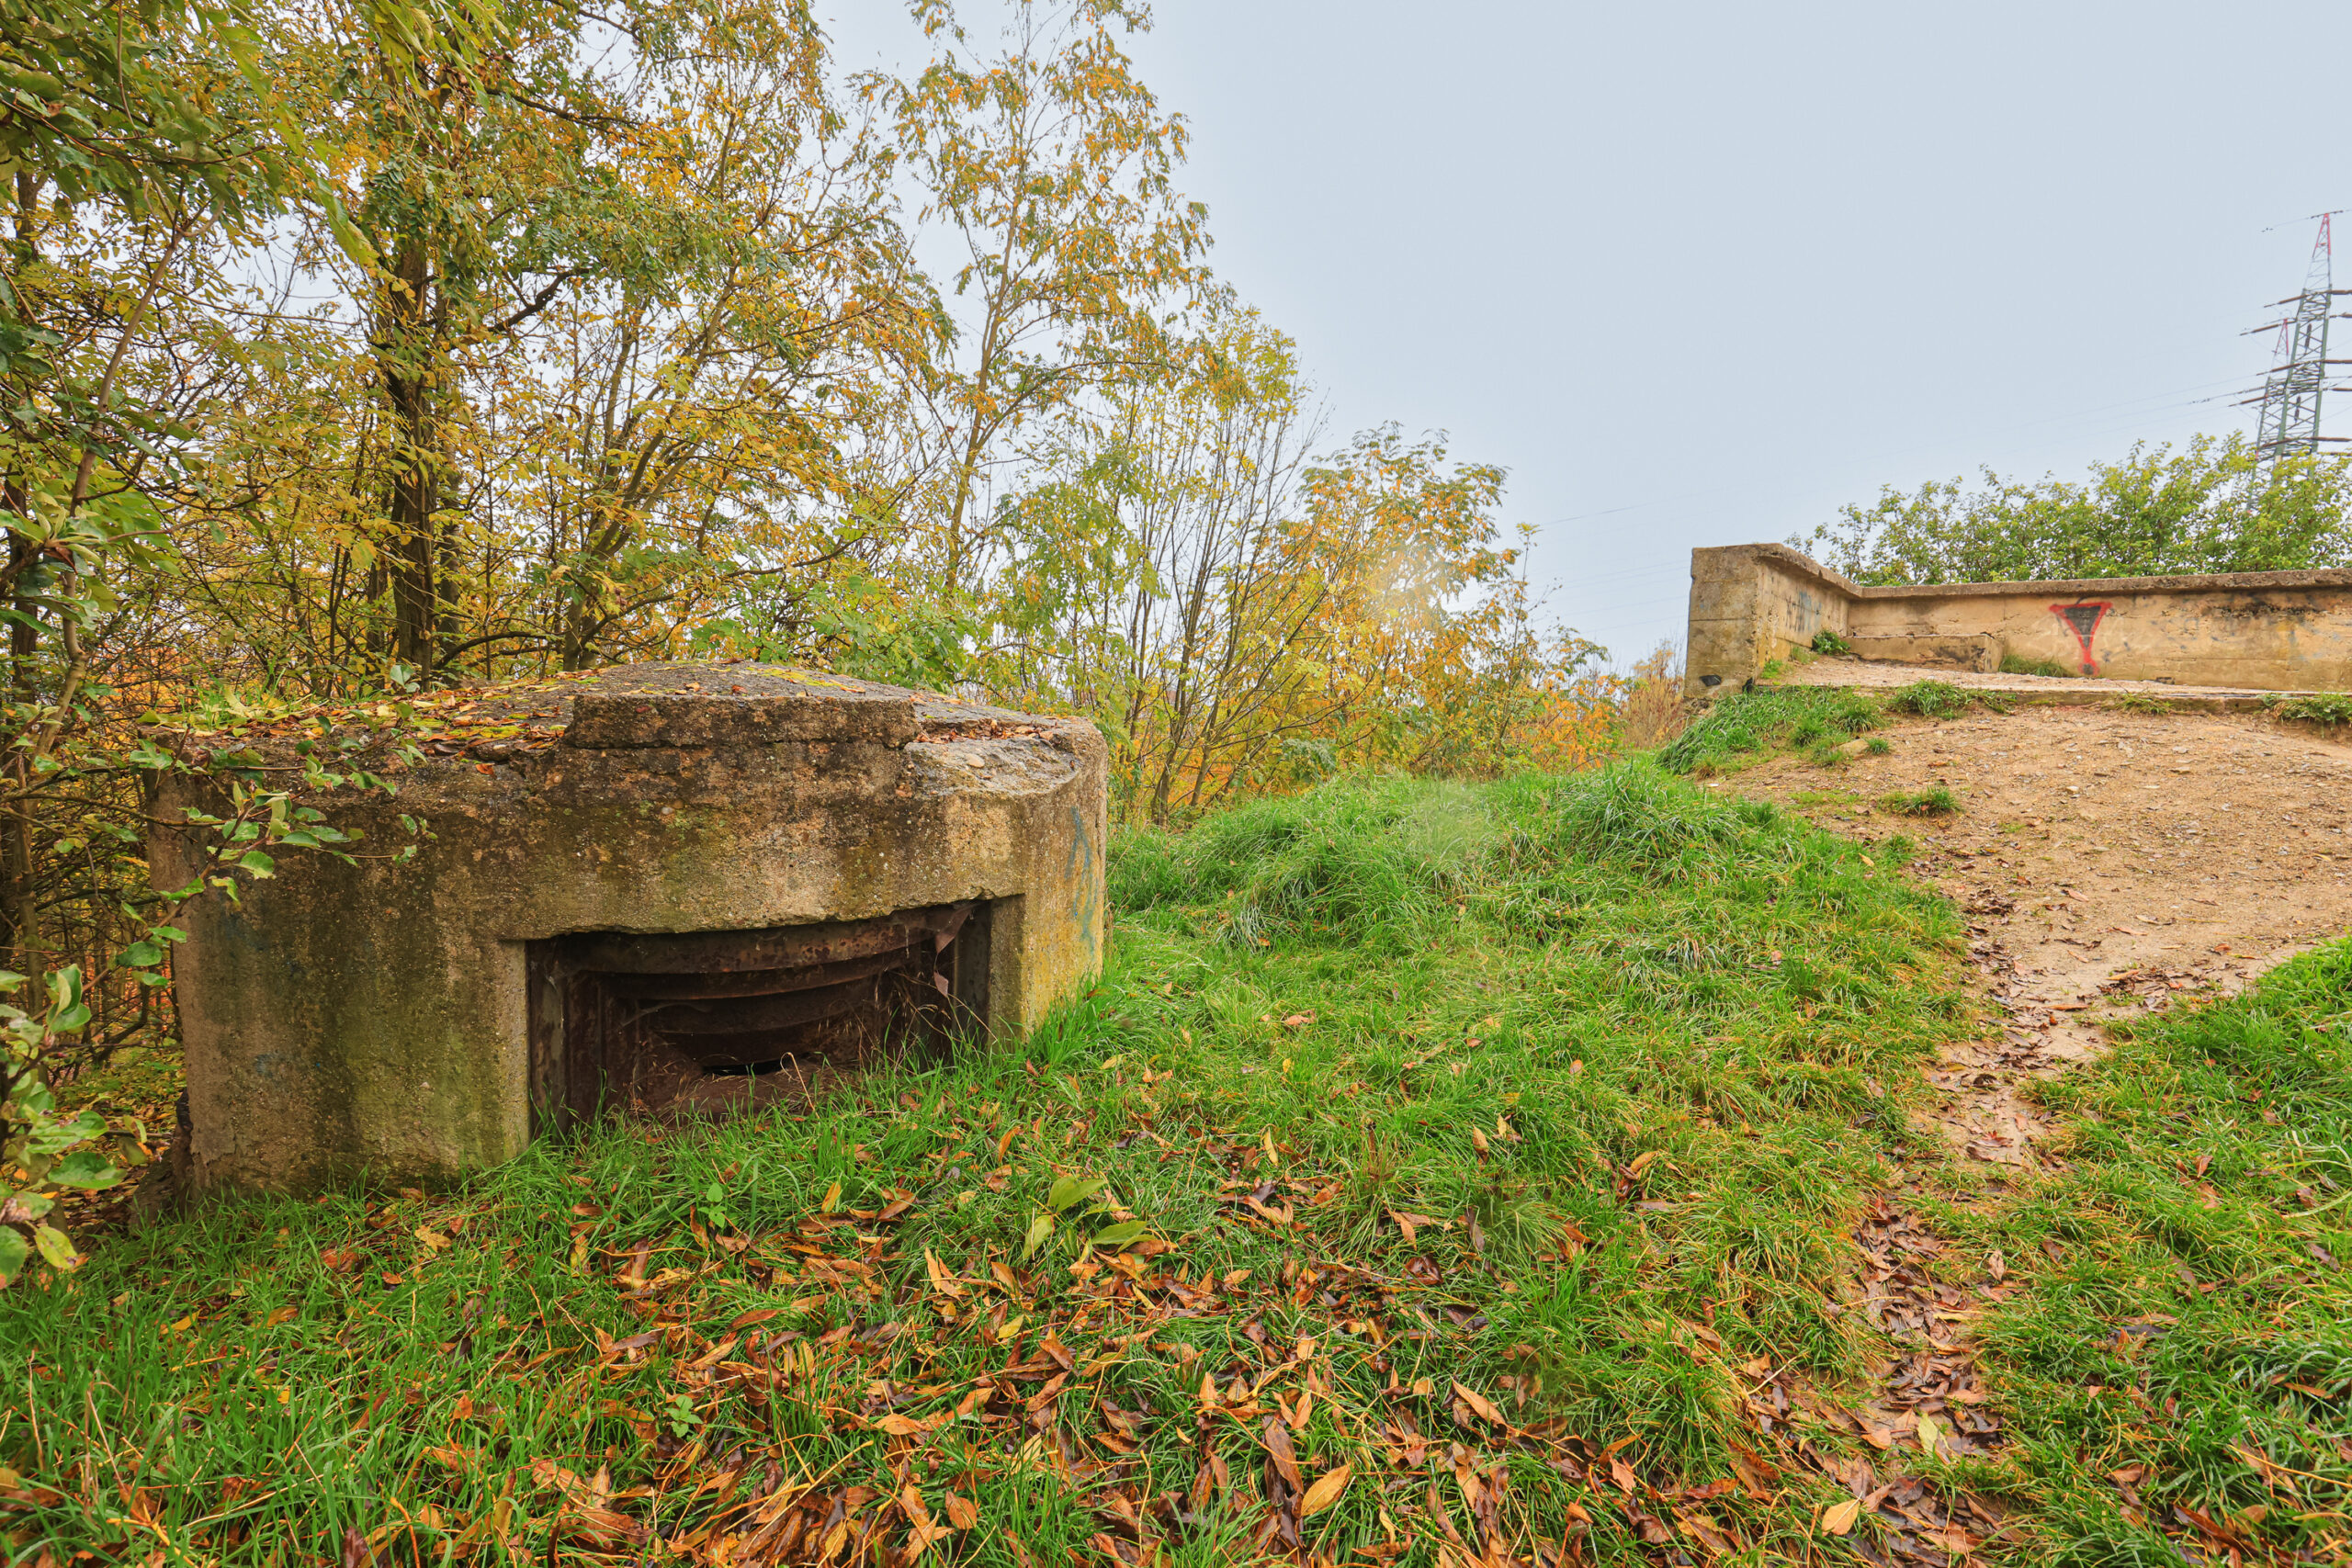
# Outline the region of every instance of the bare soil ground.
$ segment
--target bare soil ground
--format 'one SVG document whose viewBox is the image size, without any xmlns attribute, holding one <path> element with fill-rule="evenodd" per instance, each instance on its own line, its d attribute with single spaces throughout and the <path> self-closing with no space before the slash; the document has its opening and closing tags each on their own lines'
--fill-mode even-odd
<svg viewBox="0 0 2352 1568">
<path fill-rule="evenodd" d="M 2039 1164 L 2050 1121 L 2018 1089 L 2097 1049 L 2105 1020 L 2168 1003 L 2177 996 L 2230 991 L 2313 941 L 2352 928 L 2352 746 L 2249 714 L 2151 715 L 2091 706 L 2046 706 L 1907 725 L 1886 733 L 1894 750 L 1826 770 L 1800 757 L 1774 758 L 1719 785 L 1777 801 L 1829 828 L 1871 840 L 1905 832 L 1923 846 L 1913 865 L 1971 912 L 1973 953 L 2005 1019 L 2000 1032 L 1951 1052 L 1933 1079 L 1948 1097 L 1936 1118 L 1968 1157 L 1996 1165 Z M 1948 788 L 1961 809 L 1948 816 L 1906 815 L 1890 797 Z"/>
<path fill-rule="evenodd" d="M 2037 706 L 1909 724 L 1886 734 L 1893 750 L 1825 768 L 1803 757 L 1781 755 L 1712 786 L 1777 801 L 1827 828 L 1871 841 L 1905 834 L 1923 846 L 1910 863 L 1971 913 L 1972 952 L 2000 1023 L 1973 1042 L 1948 1049 L 1928 1079 L 1939 1094 L 1924 1119 L 1984 1175 L 1982 1195 L 1996 1202 L 2056 1165 L 2055 1120 L 2034 1100 L 2031 1084 L 2098 1050 L 2106 1020 L 2233 989 L 2314 941 L 2352 928 L 2352 747 L 2244 712 L 2150 715 L 2095 706 Z M 1926 1171 L 1887 1195 L 1855 1234 L 1866 1258 L 1855 1303 L 1905 1351 L 1875 1369 L 1878 1390 L 1855 1415 L 1880 1463 L 1860 1462 L 1852 1490 L 1883 1522 L 1900 1515 L 1882 1551 L 1856 1548 L 1880 1566 L 1946 1562 L 1951 1543 L 2004 1536 L 2001 1506 L 1909 1472 L 1908 1445 L 1954 1457 L 1995 1452 L 2007 1442 L 1974 1367 L 1977 1321 L 2012 1291 L 1997 1254 L 1934 1280 L 1923 1266 L 1949 1247 L 1908 1204 Z M 1917 795 L 1947 789 L 1961 809 L 1946 815 L 1915 815 Z"/>
</svg>

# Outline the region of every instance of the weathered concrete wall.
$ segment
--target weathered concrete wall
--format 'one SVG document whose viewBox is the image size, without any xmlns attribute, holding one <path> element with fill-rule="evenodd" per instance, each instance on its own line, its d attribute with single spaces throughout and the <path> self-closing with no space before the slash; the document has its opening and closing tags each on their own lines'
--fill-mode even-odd
<svg viewBox="0 0 2352 1568">
<path fill-rule="evenodd" d="M 531 694 L 516 717 L 521 739 L 458 749 L 399 772 L 396 798 L 340 790 L 317 802 L 338 826 L 365 831 L 358 864 L 290 851 L 235 904 L 211 897 L 192 906 L 174 973 L 188 1058 L 195 1183 L 300 1188 L 353 1177 L 432 1182 L 513 1157 L 530 1137 L 525 943 L 573 932 L 718 931 L 850 919 L 976 898 L 1001 900 L 991 923 L 990 1029 L 1019 1033 L 1101 967 L 1104 940 L 1105 748 L 1092 726 L 950 703 L 923 694 L 741 666 L 640 666 Z M 176 886 L 191 874 L 187 847 L 164 831 L 153 847 L 157 886 Z M 413 862 L 394 863 L 405 813 L 431 834 Z M 156 800 L 162 820 L 209 804 L 181 784 Z M 691 679 L 715 690 L 671 691 Z"/>
<path fill-rule="evenodd" d="M 1700 695 L 1726 682 L 1736 687 L 1772 659 L 1784 656 L 1790 649 L 1807 647 L 1821 630 L 1848 633 L 1849 584 L 1794 552 L 1770 546 L 1694 549 L 1686 660 L 1687 689 Z"/>
<path fill-rule="evenodd" d="M 1695 696 L 1749 680 L 1770 660 L 1806 647 L 1821 629 L 1836 632 L 1866 657 L 1950 668 L 1994 669 L 2004 656 L 2052 662 L 2084 675 L 2281 691 L 2352 689 L 2352 570 L 2198 576 L 1892 587 L 1863 587 L 1782 546 L 1750 545 L 1693 550 L 1686 690 Z"/>
</svg>

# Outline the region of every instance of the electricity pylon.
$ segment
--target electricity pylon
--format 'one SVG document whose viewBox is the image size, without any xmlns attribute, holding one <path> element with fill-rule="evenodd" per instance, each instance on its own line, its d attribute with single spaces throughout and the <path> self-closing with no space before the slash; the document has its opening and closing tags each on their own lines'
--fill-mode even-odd
<svg viewBox="0 0 2352 1568">
<path fill-rule="evenodd" d="M 2302 291 L 2273 304 L 2290 308 L 2282 320 L 2250 330 L 2246 335 L 2276 330 L 2278 336 L 2273 363 L 2258 398 L 2260 412 L 2255 449 L 2260 468 L 2267 472 L 2285 456 L 2316 454 L 2324 443 L 2343 442 L 2352 438 L 2324 435 L 2320 428 L 2323 399 L 2332 367 L 2352 361 L 2328 358 L 2329 321 L 2341 313 L 2331 310 L 2333 299 L 2351 292 L 2332 288 L 2332 213 L 2317 215 L 2319 225 Z"/>
</svg>

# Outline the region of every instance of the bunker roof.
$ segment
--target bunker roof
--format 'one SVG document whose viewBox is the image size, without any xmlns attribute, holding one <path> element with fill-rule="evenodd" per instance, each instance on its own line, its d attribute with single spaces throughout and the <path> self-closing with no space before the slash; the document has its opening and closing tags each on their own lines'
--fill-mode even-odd
<svg viewBox="0 0 2352 1568">
<path fill-rule="evenodd" d="M 786 742 L 863 741 L 888 746 L 975 739 L 1053 738 L 1077 721 L 1029 714 L 831 673 L 748 660 L 624 665 L 500 684 L 469 684 L 342 704 L 321 704 L 209 727 L 183 723 L 166 727 L 164 733 L 195 762 L 286 768 L 308 754 L 381 772 L 447 759 L 514 763 L 560 747 L 594 750 L 749 747 Z"/>
</svg>

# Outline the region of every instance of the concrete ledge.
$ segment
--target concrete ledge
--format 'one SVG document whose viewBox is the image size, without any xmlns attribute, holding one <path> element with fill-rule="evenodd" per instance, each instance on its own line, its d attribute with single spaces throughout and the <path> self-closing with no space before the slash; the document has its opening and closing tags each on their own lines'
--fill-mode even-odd
<svg viewBox="0 0 2352 1568">
<path fill-rule="evenodd" d="M 1853 655 L 1862 660 L 1989 672 L 1996 671 L 2002 655 L 1999 639 L 1987 634 L 1972 637 L 1860 636 L 1847 639 Z"/>
<path fill-rule="evenodd" d="M 2313 692 L 2275 692 L 2199 686 L 2180 686 L 2160 682 L 2035 676 L 1939 670 L 1905 663 L 1825 658 L 1793 667 L 1770 685 L 1888 692 L 1929 678 L 1966 691 L 2041 706 L 2143 707 L 2154 702 L 2174 712 L 2266 713 L 2296 697 L 2321 694 Z"/>
</svg>

